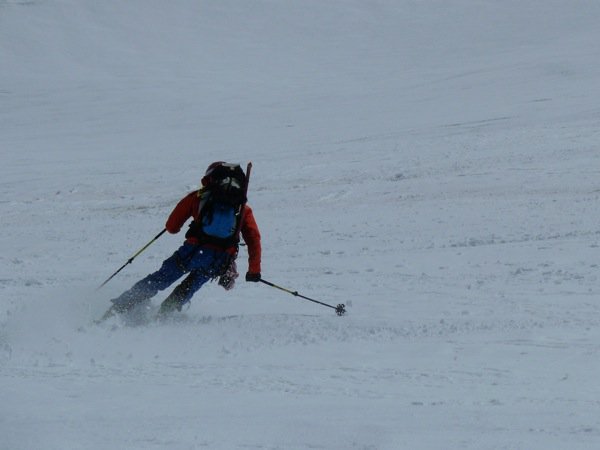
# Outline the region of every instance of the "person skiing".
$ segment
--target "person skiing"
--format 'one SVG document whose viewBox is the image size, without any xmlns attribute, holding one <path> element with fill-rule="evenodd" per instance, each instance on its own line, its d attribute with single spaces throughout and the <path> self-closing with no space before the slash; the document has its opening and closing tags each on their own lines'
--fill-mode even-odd
<svg viewBox="0 0 600 450">
<path fill-rule="evenodd" d="M 159 270 L 145 277 L 119 296 L 111 300 L 113 304 L 104 315 L 102 320 L 117 314 L 124 313 L 145 302 L 186 274 L 184 279 L 161 304 L 158 318 L 167 316 L 175 311 L 179 311 L 207 281 L 219 278 L 219 284 L 227 290 L 232 289 L 238 275 L 235 261 L 237 257 L 240 233 L 248 248 L 248 269 L 245 279 L 250 282 L 257 282 L 261 280 L 261 236 L 251 208 L 246 203 L 247 186 L 249 173 L 245 174 L 239 165 L 218 161 L 209 165 L 201 181 L 201 186 L 199 190 L 191 192 L 178 202 L 166 221 L 165 230 L 172 234 L 177 234 L 189 218 L 193 219 L 185 236 L 185 241 L 173 255 L 164 260 Z"/>
</svg>

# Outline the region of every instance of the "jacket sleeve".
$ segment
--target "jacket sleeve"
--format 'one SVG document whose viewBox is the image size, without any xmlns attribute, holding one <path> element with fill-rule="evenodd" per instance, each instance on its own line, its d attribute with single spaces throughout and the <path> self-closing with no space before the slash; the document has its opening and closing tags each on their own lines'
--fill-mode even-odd
<svg viewBox="0 0 600 450">
<path fill-rule="evenodd" d="M 246 204 L 243 215 L 241 230 L 242 236 L 248 247 L 248 272 L 256 274 L 261 272 L 261 236 L 251 208 Z"/>
<path fill-rule="evenodd" d="M 181 229 L 181 228 L 190 217 L 194 217 L 194 214 L 197 209 L 197 205 L 198 201 L 197 196 L 197 192 L 192 192 L 183 198 L 175 207 L 168 218 L 165 227 L 169 233 L 174 234 L 178 233 Z"/>
</svg>

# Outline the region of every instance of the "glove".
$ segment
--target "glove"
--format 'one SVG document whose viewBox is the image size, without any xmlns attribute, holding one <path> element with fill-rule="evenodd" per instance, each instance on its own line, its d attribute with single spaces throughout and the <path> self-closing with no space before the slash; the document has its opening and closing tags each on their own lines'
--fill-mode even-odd
<svg viewBox="0 0 600 450">
<path fill-rule="evenodd" d="M 247 282 L 259 282 L 261 279 L 261 274 L 259 273 L 252 273 L 248 272 L 245 278 Z"/>
</svg>

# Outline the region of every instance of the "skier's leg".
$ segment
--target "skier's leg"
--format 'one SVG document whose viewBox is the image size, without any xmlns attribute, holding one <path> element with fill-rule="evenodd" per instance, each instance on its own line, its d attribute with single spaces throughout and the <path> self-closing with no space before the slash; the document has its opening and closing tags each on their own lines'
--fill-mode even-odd
<svg viewBox="0 0 600 450">
<path fill-rule="evenodd" d="M 160 309 L 159 314 L 165 315 L 175 310 L 180 311 L 183 305 L 191 300 L 192 296 L 208 281 L 221 275 L 231 257 L 228 253 L 203 248 L 196 253 L 189 264 L 191 270 L 189 275 L 174 290 L 163 302 Z"/>
<path fill-rule="evenodd" d="M 198 270 L 192 270 L 189 274 L 173 291 L 162 303 L 159 313 L 161 315 L 165 315 L 176 310 L 181 311 L 182 307 L 185 303 L 189 302 L 192 297 L 210 278 L 200 271 Z"/>
<path fill-rule="evenodd" d="M 147 276 L 143 279 L 137 282 L 133 287 L 126 291 L 118 297 L 111 300 L 112 301 L 115 312 L 125 312 L 140 303 L 151 298 L 159 291 L 165 289 L 182 276 L 187 271 L 178 250 L 170 257 L 163 262 L 159 270 Z"/>
</svg>

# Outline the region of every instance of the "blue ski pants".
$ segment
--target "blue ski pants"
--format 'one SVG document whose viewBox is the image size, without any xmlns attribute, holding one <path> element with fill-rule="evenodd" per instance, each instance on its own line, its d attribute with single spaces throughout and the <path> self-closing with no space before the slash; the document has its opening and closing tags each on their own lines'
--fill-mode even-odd
<svg viewBox="0 0 600 450">
<path fill-rule="evenodd" d="M 185 274 L 190 273 L 178 287 L 185 285 L 184 289 L 176 289 L 177 295 L 177 302 L 182 305 L 190 301 L 193 295 L 208 281 L 220 275 L 226 268 L 232 257 L 229 253 L 202 246 L 184 243 L 172 256 L 164 260 L 159 270 L 147 276 L 118 297 L 111 300 L 115 305 L 130 308 L 153 297 L 159 291 L 166 289 Z"/>
</svg>

